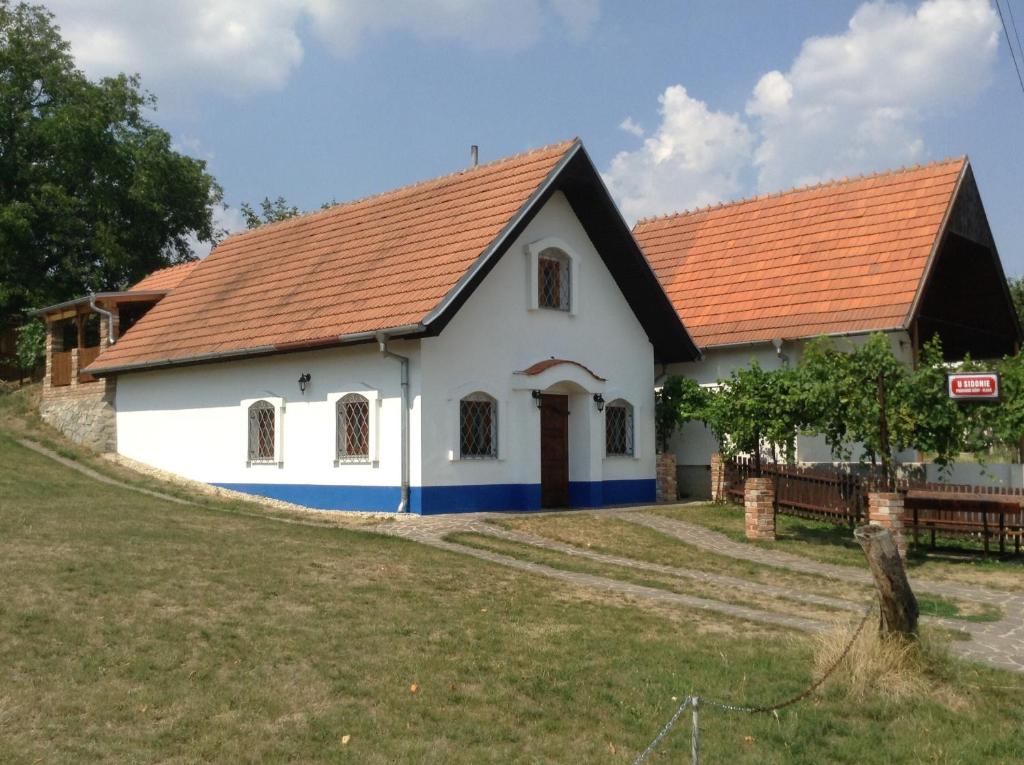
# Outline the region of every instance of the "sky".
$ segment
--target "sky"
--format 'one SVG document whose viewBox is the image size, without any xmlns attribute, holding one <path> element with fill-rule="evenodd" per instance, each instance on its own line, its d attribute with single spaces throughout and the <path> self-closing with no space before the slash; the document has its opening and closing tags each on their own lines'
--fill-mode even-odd
<svg viewBox="0 0 1024 765">
<path fill-rule="evenodd" d="M 243 227 L 238 205 L 280 195 L 303 210 L 372 194 L 461 169 L 469 163 L 469 145 L 478 143 L 482 162 L 579 135 L 628 221 L 828 180 L 967 154 L 973 167 L 1007 274 L 1024 276 L 1024 99 L 994 0 L 927 0 L 917 3 L 798 0 L 644 0 L 242 0 L 46 0 L 79 65 L 91 78 L 119 72 L 135 72 L 160 103 L 153 119 L 172 134 L 178 150 L 204 160 L 223 188 L 228 209 L 217 211 L 220 224 L 231 231 Z M 999 0 L 1013 41 L 1018 17 L 1024 34 L 1024 0 Z"/>
</svg>

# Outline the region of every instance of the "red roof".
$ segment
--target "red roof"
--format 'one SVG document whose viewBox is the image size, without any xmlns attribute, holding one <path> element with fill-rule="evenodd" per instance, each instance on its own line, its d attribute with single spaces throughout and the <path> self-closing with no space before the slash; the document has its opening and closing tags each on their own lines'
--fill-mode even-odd
<svg viewBox="0 0 1024 765">
<path fill-rule="evenodd" d="M 771 340 L 902 328 L 906 323 L 968 161 L 962 158 L 811 187 L 638 222 L 633 232 L 682 320 L 700 348 Z"/>
<path fill-rule="evenodd" d="M 199 261 L 189 261 L 154 271 L 132 286 L 128 291 L 169 291 L 175 289 L 188 274 L 198 265 Z"/>
<path fill-rule="evenodd" d="M 336 343 L 340 337 L 419 324 L 445 298 L 578 142 L 570 141 L 542 148 L 408 187 L 268 225 L 230 237 L 192 267 L 188 277 L 91 365 L 91 371 L 186 361 L 220 354 L 258 352 L 296 346 Z"/>
</svg>

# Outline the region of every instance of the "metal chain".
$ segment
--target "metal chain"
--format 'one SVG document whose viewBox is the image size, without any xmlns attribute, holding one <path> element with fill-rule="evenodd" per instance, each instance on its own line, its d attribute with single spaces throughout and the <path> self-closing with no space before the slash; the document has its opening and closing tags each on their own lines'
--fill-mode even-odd
<svg viewBox="0 0 1024 765">
<path fill-rule="evenodd" d="M 669 720 L 663 727 L 647 748 L 634 760 L 633 765 L 639 765 L 645 761 L 653 752 L 657 746 L 668 734 L 691 701 L 691 697 L 687 696 L 683 701 Z"/>
<path fill-rule="evenodd" d="M 701 697 L 701 702 L 728 711 L 751 713 L 765 713 L 774 712 L 795 704 L 809 696 L 827 680 L 838 668 L 846 658 L 853 645 L 857 640 L 874 609 L 875 602 L 871 601 L 853 635 L 846 645 L 841 653 L 825 673 L 799 694 L 776 704 L 759 706 L 743 706 L 724 703 Z"/>
<path fill-rule="evenodd" d="M 702 703 L 727 711 L 750 713 L 772 713 L 797 703 L 810 695 L 826 681 L 838 668 L 846 658 L 875 608 L 875 600 L 868 605 L 853 635 L 835 661 L 824 674 L 799 694 L 779 703 L 761 706 L 745 706 L 729 704 L 708 699 L 704 697 L 690 696 L 686 697 L 668 721 L 646 749 L 633 761 L 633 765 L 639 765 L 647 760 L 657 746 L 669 733 L 688 705 Z"/>
</svg>

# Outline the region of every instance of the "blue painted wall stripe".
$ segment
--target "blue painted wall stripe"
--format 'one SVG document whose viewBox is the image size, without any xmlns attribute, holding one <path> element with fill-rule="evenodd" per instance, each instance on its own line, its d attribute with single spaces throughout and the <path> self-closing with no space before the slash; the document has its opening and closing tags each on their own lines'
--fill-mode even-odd
<svg viewBox="0 0 1024 765">
<path fill-rule="evenodd" d="M 487 511 L 527 511 L 540 509 L 541 488 L 539 484 L 486 484 L 474 485 L 410 487 L 410 512 L 427 515 Z M 249 483 L 214 483 L 223 488 L 285 501 L 317 509 L 388 512 L 394 511 L 400 499 L 400 488 L 396 486 L 371 486 Z M 654 478 L 592 482 L 570 482 L 570 506 L 574 508 L 597 507 L 607 505 L 649 503 L 655 501 L 656 483 Z"/>
</svg>

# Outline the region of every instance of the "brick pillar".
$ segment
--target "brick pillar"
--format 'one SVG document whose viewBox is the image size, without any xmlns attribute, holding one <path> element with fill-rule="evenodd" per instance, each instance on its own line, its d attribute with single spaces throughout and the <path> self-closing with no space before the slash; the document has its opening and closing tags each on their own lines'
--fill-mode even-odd
<svg viewBox="0 0 1024 765">
<path fill-rule="evenodd" d="M 868 494 L 868 518 L 869 524 L 888 528 L 892 534 L 901 558 L 906 559 L 906 542 L 904 532 L 904 500 L 903 495 L 897 492 L 873 492 Z"/>
<path fill-rule="evenodd" d="M 772 478 L 747 478 L 744 486 L 745 524 L 746 537 L 750 539 L 775 541 L 775 511 L 774 507 L 775 489 Z"/>
<path fill-rule="evenodd" d="M 57 331 L 59 326 L 58 322 L 47 320 L 47 326 L 45 350 L 45 369 L 43 381 L 43 389 L 44 393 L 52 388 L 52 354 L 63 350 L 63 337 L 62 332 Z"/>
<path fill-rule="evenodd" d="M 674 453 L 665 452 L 658 455 L 657 460 L 657 502 L 676 502 L 678 498 L 676 466 L 677 461 Z"/>
<path fill-rule="evenodd" d="M 713 453 L 710 458 L 711 494 L 712 501 L 717 502 L 723 502 L 726 500 L 725 487 L 725 465 L 724 461 L 719 453 Z"/>
</svg>

